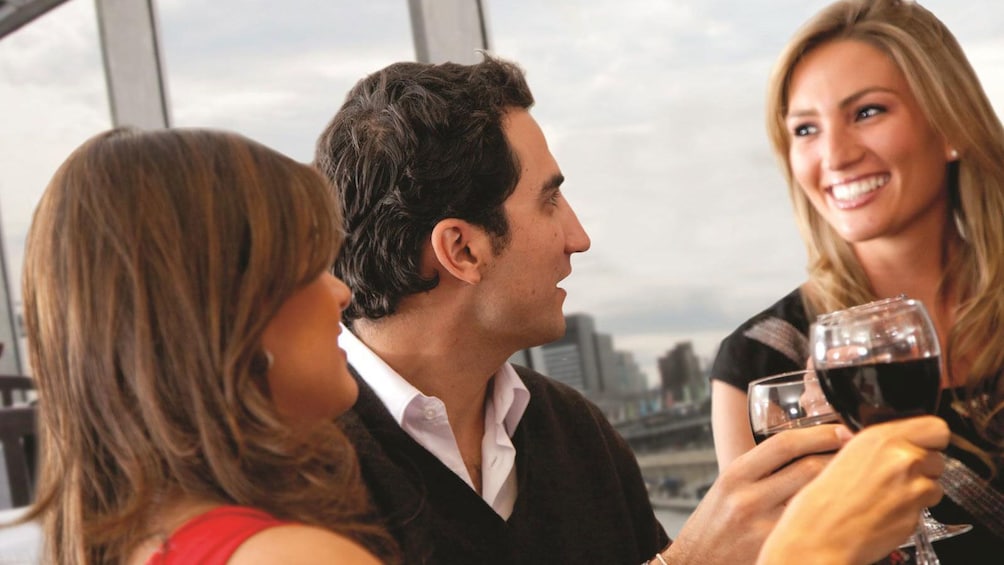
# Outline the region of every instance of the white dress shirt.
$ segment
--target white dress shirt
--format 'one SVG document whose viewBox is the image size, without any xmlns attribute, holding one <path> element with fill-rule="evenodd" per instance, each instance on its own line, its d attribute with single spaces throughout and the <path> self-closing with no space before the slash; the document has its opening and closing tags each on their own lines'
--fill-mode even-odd
<svg viewBox="0 0 1004 565">
<path fill-rule="evenodd" d="M 425 395 L 397 373 L 344 326 L 338 343 L 346 352 L 348 361 L 374 391 L 403 430 L 474 489 L 473 482 L 464 463 L 447 415 L 444 403 L 438 398 Z M 517 481 L 515 467 L 515 450 L 511 438 L 529 402 L 530 393 L 511 365 L 506 363 L 494 374 L 492 390 L 486 401 L 484 435 L 482 439 L 482 498 L 504 519 L 509 519 L 517 496 Z"/>
</svg>

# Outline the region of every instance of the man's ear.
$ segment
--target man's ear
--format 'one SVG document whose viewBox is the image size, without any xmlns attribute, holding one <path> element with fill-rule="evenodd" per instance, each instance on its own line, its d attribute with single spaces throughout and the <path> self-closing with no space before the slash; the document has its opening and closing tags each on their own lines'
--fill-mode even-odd
<svg viewBox="0 0 1004 565">
<path fill-rule="evenodd" d="M 431 232 L 431 247 L 439 269 L 447 272 L 455 278 L 470 284 L 477 284 L 481 279 L 481 268 L 490 256 L 491 248 L 489 237 L 485 230 L 468 222 L 454 218 L 447 218 L 436 224 Z"/>
</svg>

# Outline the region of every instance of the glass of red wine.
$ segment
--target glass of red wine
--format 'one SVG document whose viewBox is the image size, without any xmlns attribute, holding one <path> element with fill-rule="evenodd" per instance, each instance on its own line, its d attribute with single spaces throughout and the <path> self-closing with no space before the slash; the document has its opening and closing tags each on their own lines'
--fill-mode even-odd
<svg viewBox="0 0 1004 565">
<path fill-rule="evenodd" d="M 783 431 L 826 423 L 840 423 L 839 416 L 827 401 L 813 370 L 800 370 L 765 377 L 752 381 L 748 386 L 748 410 L 751 430 L 757 444 L 761 443 L 769 437 Z"/>
<path fill-rule="evenodd" d="M 810 339 L 813 363 L 826 398 L 842 417 L 845 424 L 855 432 L 867 426 L 901 418 L 936 413 L 941 381 L 940 348 L 935 328 L 925 308 L 919 301 L 900 296 L 896 298 L 886 299 L 819 316 L 810 329 Z M 935 565 L 940 564 L 921 519 L 913 539 L 916 546 L 916 562 L 920 565 Z"/>
</svg>

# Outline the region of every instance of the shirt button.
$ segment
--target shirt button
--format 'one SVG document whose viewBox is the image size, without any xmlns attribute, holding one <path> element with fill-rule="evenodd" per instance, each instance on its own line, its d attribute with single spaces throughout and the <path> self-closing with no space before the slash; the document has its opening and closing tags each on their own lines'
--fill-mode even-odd
<svg viewBox="0 0 1004 565">
<path fill-rule="evenodd" d="M 437 414 L 435 409 L 433 408 L 426 408 L 424 412 L 424 416 L 426 420 L 432 420 L 436 418 Z"/>
</svg>

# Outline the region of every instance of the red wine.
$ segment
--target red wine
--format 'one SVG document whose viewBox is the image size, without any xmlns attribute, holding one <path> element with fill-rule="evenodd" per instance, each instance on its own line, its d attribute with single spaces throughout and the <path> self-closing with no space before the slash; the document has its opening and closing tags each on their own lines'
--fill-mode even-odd
<svg viewBox="0 0 1004 565">
<path fill-rule="evenodd" d="M 848 426 L 856 431 L 866 426 L 900 418 L 935 413 L 940 383 L 940 357 L 930 357 L 907 361 L 817 369 L 818 377 L 828 401 L 843 417 Z"/>
<path fill-rule="evenodd" d="M 839 417 L 834 413 L 828 413 L 813 416 L 809 416 L 793 419 L 778 425 L 773 426 L 765 430 L 754 430 L 753 432 L 755 443 L 760 444 L 768 438 L 778 433 L 788 430 L 796 429 L 821 424 L 836 423 L 840 423 Z"/>
</svg>

